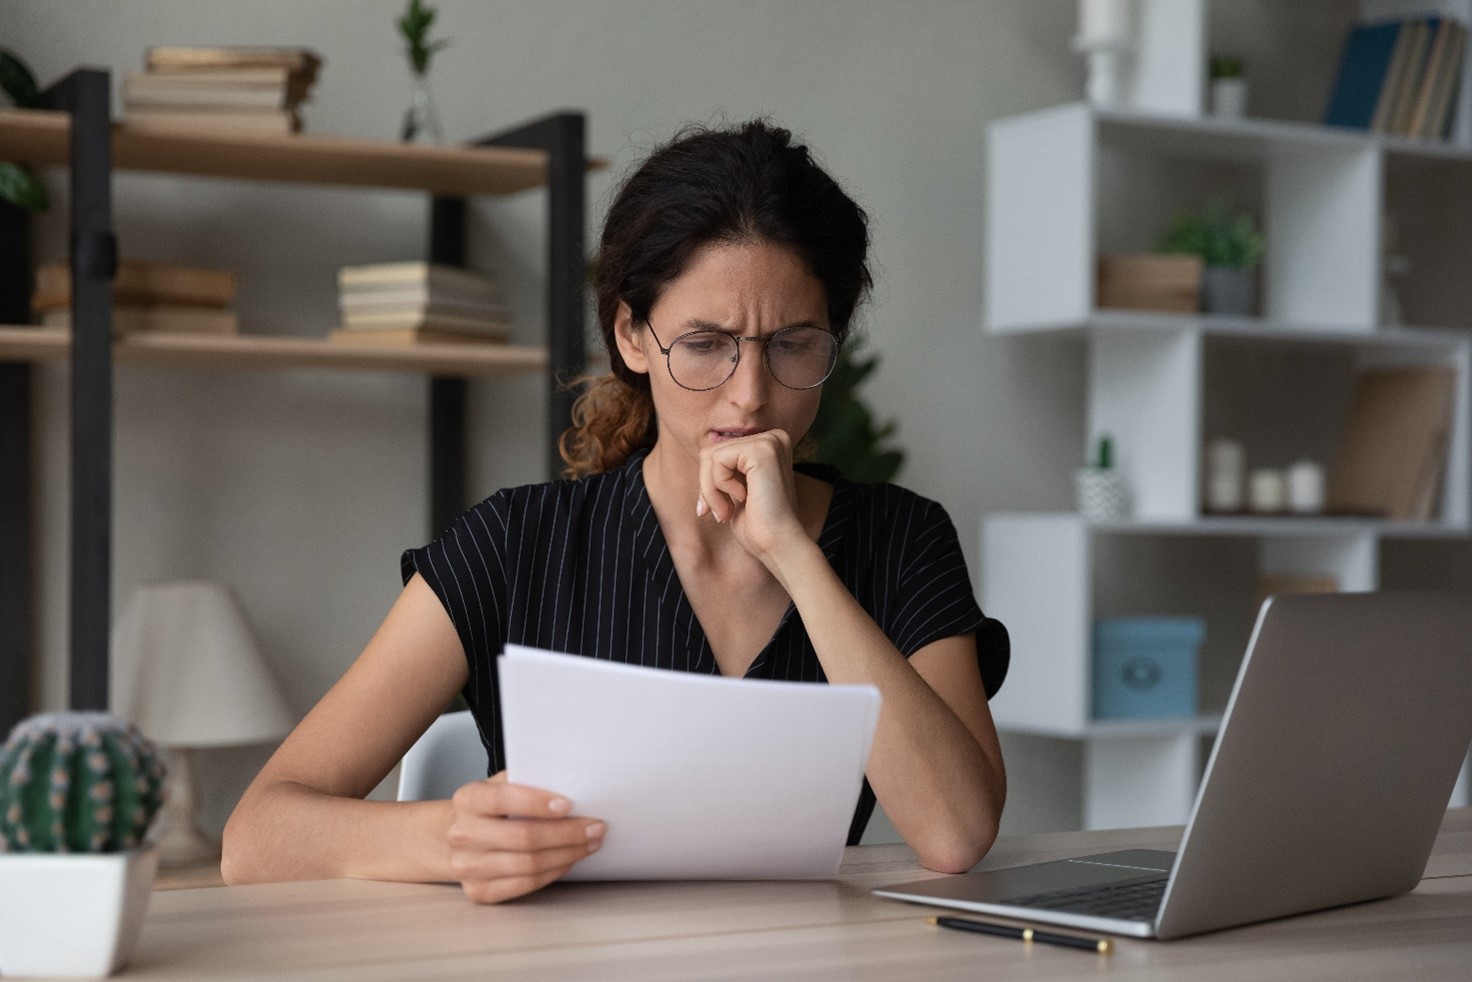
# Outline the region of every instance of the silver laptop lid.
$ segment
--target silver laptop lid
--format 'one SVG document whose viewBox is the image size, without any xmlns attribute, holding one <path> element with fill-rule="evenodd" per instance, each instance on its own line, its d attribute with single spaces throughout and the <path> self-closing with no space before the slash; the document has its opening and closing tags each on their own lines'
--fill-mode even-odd
<svg viewBox="0 0 1472 982">
<path fill-rule="evenodd" d="M 1270 599 L 1261 610 L 1175 864 L 1156 928 L 1157 937 L 1170 938 L 1406 892 L 1419 882 L 1472 735 L 1472 597 L 1428 592 L 1283 596 Z"/>
</svg>

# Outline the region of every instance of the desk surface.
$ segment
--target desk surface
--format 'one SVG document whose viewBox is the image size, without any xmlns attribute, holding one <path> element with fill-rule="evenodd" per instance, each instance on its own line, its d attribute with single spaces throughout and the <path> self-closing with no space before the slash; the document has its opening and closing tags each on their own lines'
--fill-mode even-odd
<svg viewBox="0 0 1472 982">
<path fill-rule="evenodd" d="M 1111 956 L 934 929 L 923 922 L 933 909 L 873 898 L 869 888 L 924 876 L 907 846 L 850 847 L 837 880 L 780 882 L 593 883 L 557 885 L 516 903 L 487 907 L 471 904 L 455 886 L 395 884 L 348 880 L 170 891 L 155 894 L 137 952 L 121 979 L 299 978 L 364 980 L 456 977 L 641 979 L 742 978 L 946 979 L 1095 978 L 1102 972 L 1134 978 L 1237 979 L 1259 977 L 1310 979 L 1463 978 L 1472 959 L 1472 808 L 1449 812 L 1423 881 L 1414 892 L 1401 897 L 1173 942 L 1121 940 Z M 1175 848 L 1179 827 L 1003 838 L 979 868 L 995 868 L 1120 848 Z"/>
</svg>

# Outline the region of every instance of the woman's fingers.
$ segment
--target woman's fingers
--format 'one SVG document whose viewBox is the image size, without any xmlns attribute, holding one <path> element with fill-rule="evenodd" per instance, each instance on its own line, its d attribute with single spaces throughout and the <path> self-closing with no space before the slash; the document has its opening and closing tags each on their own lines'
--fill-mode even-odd
<svg viewBox="0 0 1472 982">
<path fill-rule="evenodd" d="M 734 513 L 735 499 L 719 487 L 717 481 L 717 470 L 720 466 L 712 456 L 708 454 L 703 457 L 700 472 L 700 499 L 718 523 L 728 522 Z M 697 503 L 697 518 L 702 515 Z"/>
<path fill-rule="evenodd" d="M 506 783 L 503 771 L 491 778 L 463 785 L 455 793 L 453 800 L 457 811 L 489 816 L 548 817 L 564 817 L 571 811 L 572 803 L 563 796 L 540 789 Z"/>
<path fill-rule="evenodd" d="M 751 491 L 750 475 L 760 469 L 777 473 L 791 469 L 790 439 L 783 430 L 769 430 L 707 448 L 702 455 L 700 471 L 700 499 L 697 503 L 697 517 L 702 517 L 708 509 L 719 522 L 729 522 L 739 506 L 748 504 Z"/>
<path fill-rule="evenodd" d="M 462 786 L 453 796 L 454 818 L 447 832 L 451 871 L 469 897 L 481 903 L 494 903 L 533 892 L 563 876 L 576 862 L 600 848 L 606 825 L 595 819 L 567 816 L 573 805 L 567 798 L 545 790 L 507 783 L 504 771 L 494 777 Z"/>
<path fill-rule="evenodd" d="M 583 844 L 601 839 L 605 831 L 604 823 L 593 819 L 579 818 L 552 820 L 517 820 L 460 813 L 456 816 L 447 833 L 451 848 L 508 851 L 534 851 Z"/>
<path fill-rule="evenodd" d="M 747 495 L 741 459 L 744 451 L 739 441 L 714 448 L 704 456 L 700 473 L 702 497 L 718 522 L 727 523 L 734 517 L 736 506 L 745 502 Z"/>
<path fill-rule="evenodd" d="M 451 868 L 456 878 L 462 881 L 537 877 L 549 872 L 568 869 L 574 864 L 597 850 L 602 845 L 599 839 L 585 840 L 572 845 L 529 851 L 491 851 L 457 850 L 452 853 Z"/>
<path fill-rule="evenodd" d="M 557 880 L 569 870 L 570 866 L 534 875 L 488 880 L 462 880 L 462 890 L 470 900 L 483 904 L 495 904 L 516 898 L 537 891 Z"/>
</svg>

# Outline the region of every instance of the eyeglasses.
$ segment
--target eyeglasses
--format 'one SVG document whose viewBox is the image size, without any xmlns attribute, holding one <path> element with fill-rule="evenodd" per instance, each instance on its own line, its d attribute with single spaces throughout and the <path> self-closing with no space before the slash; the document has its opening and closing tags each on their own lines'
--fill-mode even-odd
<svg viewBox="0 0 1472 982">
<path fill-rule="evenodd" d="M 826 381 L 836 366 L 839 343 L 832 333 L 817 327 L 799 326 L 784 328 L 766 336 L 740 337 L 720 331 L 700 330 L 678 335 L 667 347 L 661 342 L 647 318 L 646 323 L 667 363 L 671 378 L 681 387 L 694 391 L 706 391 L 719 387 L 734 375 L 740 360 L 740 342 L 758 342 L 762 344 L 764 361 L 773 378 L 781 385 L 796 390 L 812 389 Z"/>
</svg>

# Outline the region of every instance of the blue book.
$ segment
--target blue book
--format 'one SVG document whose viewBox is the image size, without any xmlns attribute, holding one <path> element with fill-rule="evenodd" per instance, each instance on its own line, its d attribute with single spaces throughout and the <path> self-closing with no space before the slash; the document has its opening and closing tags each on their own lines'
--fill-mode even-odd
<svg viewBox="0 0 1472 982">
<path fill-rule="evenodd" d="M 1351 29 L 1342 52 L 1337 79 L 1324 116 L 1325 124 L 1370 129 L 1401 31 L 1408 25 L 1397 21 L 1357 25 Z"/>
</svg>

